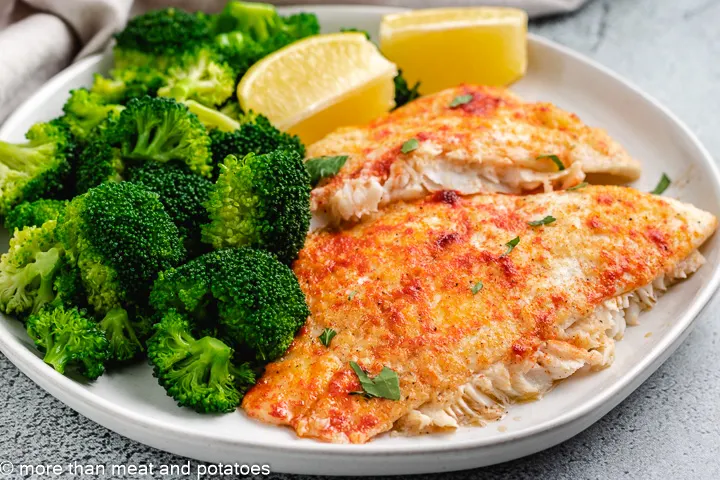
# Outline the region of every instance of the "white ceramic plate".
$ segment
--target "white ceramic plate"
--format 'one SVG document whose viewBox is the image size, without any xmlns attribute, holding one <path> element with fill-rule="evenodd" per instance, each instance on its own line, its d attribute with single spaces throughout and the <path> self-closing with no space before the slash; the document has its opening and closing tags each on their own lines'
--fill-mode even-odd
<svg viewBox="0 0 720 480">
<path fill-rule="evenodd" d="M 0 317 L 0 349 L 9 359 L 40 386 L 83 415 L 134 440 L 181 455 L 208 461 L 268 464 L 272 471 L 315 474 L 369 475 L 434 472 L 465 469 L 505 461 L 542 450 L 567 439 L 591 425 L 640 385 L 675 349 L 688 334 L 696 316 L 720 283 L 719 237 L 715 235 L 702 250 L 709 262 L 687 282 L 675 286 L 660 302 L 661 307 L 641 315 L 641 326 L 628 329 L 625 339 L 618 344 L 615 363 L 604 371 L 565 381 L 540 401 L 512 407 L 505 419 L 484 428 L 463 428 L 454 433 L 410 438 L 384 436 L 366 445 L 333 445 L 298 439 L 290 430 L 257 423 L 240 413 L 217 416 L 203 416 L 178 407 L 157 384 L 148 365 L 139 365 L 106 374 L 97 381 L 87 385 L 62 376 L 43 363 L 17 320 Z M 603 127 L 635 156 L 643 161 L 643 176 L 635 186 L 643 190 L 652 189 L 664 171 L 675 181 L 666 193 L 719 215 L 720 189 L 718 173 L 708 153 L 688 130 L 662 106 L 608 70 L 554 43 L 531 35 L 529 74 L 512 88 L 527 99 L 549 101 L 578 114 L 588 124 Z M 70 88 L 90 85 L 93 73 L 104 71 L 110 63 L 108 56 L 95 56 L 76 64 L 52 80 L 16 111 L 0 131 L 0 139 L 19 141 L 30 124 L 58 116 Z M 377 7 L 324 7 L 304 7 L 318 14 L 325 31 L 335 31 L 344 26 L 356 26 L 376 33 L 381 15 L 394 10 Z"/>
</svg>

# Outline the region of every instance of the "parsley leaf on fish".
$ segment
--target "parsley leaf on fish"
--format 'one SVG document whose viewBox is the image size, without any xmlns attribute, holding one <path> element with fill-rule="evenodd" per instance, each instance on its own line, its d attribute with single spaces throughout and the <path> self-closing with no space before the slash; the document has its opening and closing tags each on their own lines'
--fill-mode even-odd
<svg viewBox="0 0 720 480">
<path fill-rule="evenodd" d="M 403 144 L 401 148 L 401 152 L 404 154 L 411 152 L 415 150 L 419 147 L 419 143 L 417 139 L 416 138 L 412 138 L 403 143 Z"/>
<path fill-rule="evenodd" d="M 338 156 L 324 156 L 308 159 L 305 163 L 306 168 L 310 176 L 312 186 L 315 187 L 322 179 L 336 175 L 346 162 L 349 157 L 346 155 L 340 155 Z"/>
<path fill-rule="evenodd" d="M 467 95 L 461 95 L 457 96 L 453 99 L 449 105 L 449 108 L 455 108 L 462 105 L 466 104 L 472 101 L 473 99 L 473 95 L 469 94 L 465 94 Z"/>
<path fill-rule="evenodd" d="M 550 224 L 556 221 L 555 217 L 549 215 L 540 220 L 532 221 L 528 222 L 528 225 L 533 226 L 538 226 Z"/>
<path fill-rule="evenodd" d="M 351 392 L 351 394 L 362 395 L 368 398 L 383 398 L 393 400 L 400 400 L 401 396 L 400 390 L 399 379 L 397 373 L 385 366 L 378 375 L 371 379 L 364 370 L 354 361 L 348 362 L 359 379 L 363 391 Z"/>
<path fill-rule="evenodd" d="M 510 254 L 514 248 L 518 245 L 520 241 L 520 237 L 518 236 L 506 243 L 505 245 L 507 249 L 505 253 L 501 255 L 501 258 L 506 256 Z"/>
<path fill-rule="evenodd" d="M 327 347 L 329 347 L 332 340 L 337 334 L 337 333 L 334 329 L 330 328 L 325 328 L 321 334 L 318 338 L 323 345 Z"/>
</svg>

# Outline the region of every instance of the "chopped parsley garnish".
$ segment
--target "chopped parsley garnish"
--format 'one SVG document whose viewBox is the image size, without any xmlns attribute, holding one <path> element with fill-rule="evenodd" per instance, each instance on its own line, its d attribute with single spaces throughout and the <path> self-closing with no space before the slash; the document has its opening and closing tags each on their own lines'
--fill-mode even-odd
<svg viewBox="0 0 720 480">
<path fill-rule="evenodd" d="M 542 219 L 528 222 L 528 225 L 533 226 L 538 226 L 547 225 L 552 223 L 556 221 L 556 218 L 550 215 L 548 215 Z"/>
<path fill-rule="evenodd" d="M 355 296 L 356 296 L 358 292 L 354 290 L 352 291 L 350 291 L 348 295 L 348 300 L 351 301 L 352 301 Z"/>
<path fill-rule="evenodd" d="M 322 179 L 336 175 L 346 162 L 349 157 L 346 155 L 340 155 L 338 156 L 323 156 L 310 159 L 305 162 L 306 168 L 310 176 L 311 184 L 314 188 Z"/>
<path fill-rule="evenodd" d="M 483 287 L 483 283 L 480 281 L 479 281 L 471 287 L 471 291 L 473 295 L 476 295 Z"/>
<path fill-rule="evenodd" d="M 326 347 L 329 347 L 332 340 L 337 334 L 337 333 L 334 329 L 330 328 L 325 328 L 321 334 L 318 338 L 322 344 Z"/>
<path fill-rule="evenodd" d="M 565 167 L 563 163 L 559 158 L 558 156 L 553 154 L 554 155 L 543 155 L 536 158 L 536 160 L 549 159 L 553 161 L 557 167 L 559 172 L 565 170 Z"/>
<path fill-rule="evenodd" d="M 578 190 L 584 188 L 588 186 L 588 183 L 586 182 L 582 182 L 566 190 L 571 191 Z"/>
<path fill-rule="evenodd" d="M 449 105 L 449 108 L 455 108 L 462 105 L 466 104 L 472 101 L 473 99 L 473 95 L 469 94 L 464 94 L 466 95 L 461 95 L 457 96 L 453 99 Z"/>
<path fill-rule="evenodd" d="M 412 138 L 403 143 L 403 144 L 401 148 L 401 153 L 406 154 L 415 150 L 419 147 L 419 143 L 417 139 L 416 138 Z"/>
<path fill-rule="evenodd" d="M 671 183 L 671 181 L 667 174 L 663 173 L 660 180 L 654 190 L 653 189 L 650 193 L 658 195 L 662 194 L 669 187 Z"/>
<path fill-rule="evenodd" d="M 364 370 L 355 361 L 350 361 L 349 363 L 359 380 L 363 391 L 351 392 L 354 395 L 362 395 L 368 398 L 383 398 L 393 400 L 400 400 L 401 396 L 399 382 L 399 378 L 396 372 L 385 366 L 378 375 L 371 379 Z"/>
<path fill-rule="evenodd" d="M 514 248 L 518 245 L 520 241 L 520 237 L 518 236 L 506 243 L 505 245 L 507 249 L 505 253 L 501 255 L 501 258 L 506 256 L 510 254 Z"/>
<path fill-rule="evenodd" d="M 416 82 L 413 86 L 410 86 L 405 78 L 404 78 L 402 70 L 398 70 L 398 74 L 394 77 L 395 95 L 395 106 L 394 110 L 405 105 L 421 96 L 420 91 L 419 93 L 420 82 Z"/>
</svg>

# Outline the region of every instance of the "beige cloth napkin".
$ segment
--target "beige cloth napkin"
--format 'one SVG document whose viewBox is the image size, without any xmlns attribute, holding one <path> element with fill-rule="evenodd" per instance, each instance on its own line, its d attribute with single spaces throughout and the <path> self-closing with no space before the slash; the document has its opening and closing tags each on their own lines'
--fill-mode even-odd
<svg viewBox="0 0 720 480">
<path fill-rule="evenodd" d="M 155 8 L 171 5 L 189 10 L 218 11 L 228 0 L 0 0 L 0 123 L 23 100 L 49 79 L 73 61 L 100 50 L 106 45 L 113 33 L 124 25 L 129 15 Z M 339 3 L 374 4 L 420 8 L 434 6 L 461 6 L 484 4 L 511 6 L 525 9 L 532 16 L 570 12 L 581 6 L 589 0 L 360 0 L 279 0 L 271 3 L 287 5 L 292 4 L 335 4 Z"/>
</svg>

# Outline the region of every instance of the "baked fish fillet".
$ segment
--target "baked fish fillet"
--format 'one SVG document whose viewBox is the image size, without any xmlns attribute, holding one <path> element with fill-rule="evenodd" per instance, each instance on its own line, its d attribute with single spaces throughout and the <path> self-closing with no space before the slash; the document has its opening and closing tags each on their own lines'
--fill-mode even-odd
<svg viewBox="0 0 720 480">
<path fill-rule="evenodd" d="M 528 196 L 482 194 L 464 198 L 452 192 L 441 192 L 412 203 L 399 202 L 388 207 L 383 214 L 344 231 L 311 233 L 294 267 L 312 314 L 284 357 L 268 366 L 259 383 L 246 394 L 242 406 L 250 416 L 271 423 L 292 426 L 299 436 L 334 442 L 362 443 L 391 428 L 420 433 L 499 418 L 509 402 L 538 398 L 556 382 L 580 370 L 596 370 L 612 364 L 614 341 L 621 338 L 626 325 L 636 323 L 639 311 L 652 307 L 658 294 L 699 267 L 705 261 L 696 249 L 716 230 L 716 217 L 692 206 L 623 187 L 600 186 Z M 398 373 L 402 397 L 399 401 L 351 395 L 362 388 L 348 362 L 355 361 L 373 377 L 385 366 Z M 317 338 L 326 326 L 338 332 L 327 349 Z M 555 222 L 535 227 L 527 223 L 553 215 Z M 506 244 L 518 236 L 519 243 L 511 252 Z"/>
<path fill-rule="evenodd" d="M 622 181 L 636 180 L 640 174 L 640 164 L 602 130 L 585 126 L 576 115 L 564 111 L 549 103 L 527 103 L 504 88 L 465 85 L 423 97 L 365 126 L 341 128 L 308 148 L 307 157 L 345 155 L 350 156 L 339 174 L 321 184 L 312 193 L 311 207 L 316 217 L 324 223 L 334 224 L 363 217 L 394 201 L 420 198 L 428 192 L 454 190 L 466 195 L 478 193 L 520 193 L 564 189 L 582 182 L 587 172 L 609 174 Z M 418 149 L 402 154 L 403 143 L 414 138 L 418 141 Z M 560 170 L 551 158 L 537 158 L 555 154 L 566 169 Z M 458 97 L 468 102 L 454 107 L 449 105 Z"/>
</svg>

